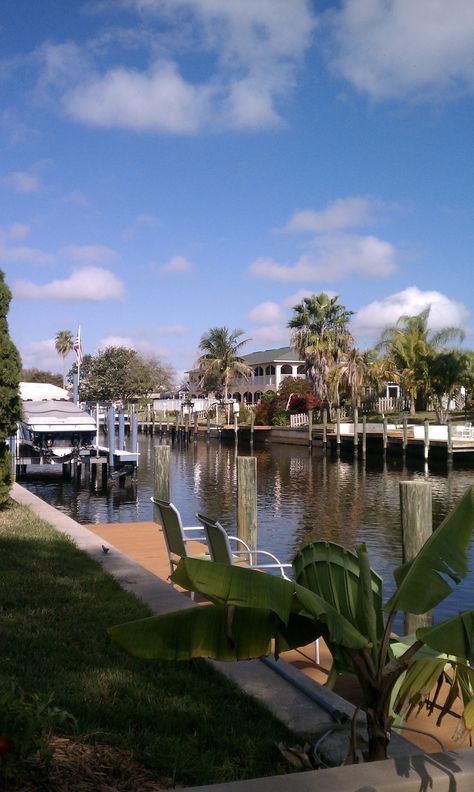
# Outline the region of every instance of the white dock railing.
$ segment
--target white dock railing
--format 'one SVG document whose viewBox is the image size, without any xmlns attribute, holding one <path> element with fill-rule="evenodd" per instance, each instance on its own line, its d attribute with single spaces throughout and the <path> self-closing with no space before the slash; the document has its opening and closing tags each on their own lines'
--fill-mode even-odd
<svg viewBox="0 0 474 792">
<path fill-rule="evenodd" d="M 308 415 L 304 413 L 299 414 L 290 415 L 290 428 L 297 428 L 302 426 L 306 426 L 309 424 Z"/>
</svg>

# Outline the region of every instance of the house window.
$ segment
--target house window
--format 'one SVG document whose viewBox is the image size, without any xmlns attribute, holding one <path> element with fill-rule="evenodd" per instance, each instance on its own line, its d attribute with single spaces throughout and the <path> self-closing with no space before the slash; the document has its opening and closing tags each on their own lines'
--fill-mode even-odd
<svg viewBox="0 0 474 792">
<path fill-rule="evenodd" d="M 254 402 L 256 405 L 259 401 L 262 395 L 262 392 L 258 391 L 254 394 Z"/>
<path fill-rule="evenodd" d="M 387 394 L 389 398 L 398 398 L 399 396 L 399 386 L 395 385 L 388 385 L 387 388 Z"/>
<path fill-rule="evenodd" d="M 235 392 L 233 395 L 233 397 L 236 401 L 240 402 L 241 400 L 241 394 L 239 392 Z"/>
<path fill-rule="evenodd" d="M 297 368 L 297 374 L 300 375 L 304 375 L 305 373 L 305 366 L 303 365 L 299 365 Z"/>
<path fill-rule="evenodd" d="M 292 367 L 289 365 L 286 364 L 282 366 L 281 370 L 281 374 L 284 375 L 291 375 L 292 373 Z"/>
<path fill-rule="evenodd" d="M 243 395 L 243 401 L 248 404 L 252 404 L 252 394 L 249 392 L 245 392 Z"/>
<path fill-rule="evenodd" d="M 257 376 L 263 376 L 264 372 L 263 367 L 259 366 L 257 366 L 254 370 L 254 375 Z"/>
<path fill-rule="evenodd" d="M 271 365 L 270 365 L 266 367 L 265 372 L 266 375 L 274 375 L 275 373 L 275 366 Z"/>
</svg>

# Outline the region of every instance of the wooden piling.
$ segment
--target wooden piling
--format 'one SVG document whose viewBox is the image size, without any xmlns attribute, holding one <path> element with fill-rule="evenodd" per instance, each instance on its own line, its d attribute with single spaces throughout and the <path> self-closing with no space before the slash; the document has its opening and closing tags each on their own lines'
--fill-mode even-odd
<svg viewBox="0 0 474 792">
<path fill-rule="evenodd" d="M 362 418 L 362 447 L 361 445 L 362 453 L 362 457 L 365 458 L 366 456 L 366 451 L 367 429 L 367 419 L 365 415 Z"/>
<path fill-rule="evenodd" d="M 166 445 L 156 445 L 154 448 L 154 497 L 170 502 L 170 446 Z"/>
<path fill-rule="evenodd" d="M 238 415 L 236 412 L 234 415 L 234 438 L 236 449 L 238 445 L 238 433 L 239 429 L 238 420 Z"/>
<path fill-rule="evenodd" d="M 113 473 L 114 467 L 115 436 L 115 413 L 114 406 L 110 405 L 108 409 L 107 421 L 108 431 L 107 437 L 109 449 L 108 454 L 109 476 Z"/>
<path fill-rule="evenodd" d="M 385 416 L 383 419 L 383 448 L 384 452 L 386 452 L 388 443 L 388 430 L 387 419 Z"/>
<path fill-rule="evenodd" d="M 449 418 L 447 421 L 447 447 L 448 461 L 452 462 L 453 458 L 453 451 L 452 430 L 452 426 L 451 421 Z"/>
<path fill-rule="evenodd" d="M 208 411 L 207 418 L 207 437 L 208 441 L 210 439 L 211 427 L 211 421 L 210 414 Z"/>
<path fill-rule="evenodd" d="M 197 442 L 198 436 L 198 416 L 197 412 L 194 413 L 194 417 L 193 436 L 194 442 Z"/>
<path fill-rule="evenodd" d="M 312 444 L 313 424 L 313 412 L 311 408 L 309 411 L 308 409 L 308 444 L 310 448 L 312 448 Z"/>
<path fill-rule="evenodd" d="M 358 444 L 359 440 L 358 429 L 358 408 L 354 406 L 353 415 L 354 422 L 353 441 L 353 447 L 354 455 L 358 455 Z"/>
<path fill-rule="evenodd" d="M 424 481 L 404 481 L 399 483 L 400 493 L 400 501 L 403 563 L 405 563 L 412 560 L 432 534 L 432 492 L 431 483 Z M 419 627 L 432 625 L 431 613 L 418 615 L 405 614 L 405 633 L 413 633 Z"/>
<path fill-rule="evenodd" d="M 322 440 L 324 449 L 325 448 L 327 447 L 327 421 L 328 417 L 326 408 L 323 411 L 323 433 Z"/>
<path fill-rule="evenodd" d="M 257 543 L 257 462 L 255 457 L 237 457 L 237 535 L 247 543 L 252 549 L 256 549 Z"/>
<path fill-rule="evenodd" d="M 340 408 L 337 408 L 336 413 L 336 438 L 337 450 L 341 449 L 340 448 L 341 441 L 340 412 Z"/>
<path fill-rule="evenodd" d="M 250 441 L 251 447 L 253 446 L 254 436 L 255 415 L 253 408 L 251 409 L 250 420 Z"/>
<path fill-rule="evenodd" d="M 428 419 L 424 419 L 424 458 L 426 462 L 428 460 L 429 452 L 430 441 L 429 438 L 429 423 Z"/>
<path fill-rule="evenodd" d="M 403 416 L 402 425 L 402 447 L 404 452 L 405 452 L 407 447 L 408 441 L 408 433 L 407 418 Z"/>
</svg>

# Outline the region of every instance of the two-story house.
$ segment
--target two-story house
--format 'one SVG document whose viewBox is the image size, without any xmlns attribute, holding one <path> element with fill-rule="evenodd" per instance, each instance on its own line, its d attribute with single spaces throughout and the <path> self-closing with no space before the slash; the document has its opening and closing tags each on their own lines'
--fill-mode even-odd
<svg viewBox="0 0 474 792">
<path fill-rule="evenodd" d="M 289 376 L 298 377 L 305 377 L 305 368 L 296 351 L 290 346 L 251 353 L 242 356 L 243 361 L 251 368 L 252 374 L 247 378 L 236 378 L 230 382 L 229 395 L 237 401 L 249 404 L 257 404 L 263 392 L 270 390 L 277 391 L 282 379 Z M 208 395 L 201 392 L 199 386 L 199 373 L 195 370 L 189 372 L 189 392 L 190 398 L 202 398 Z"/>
</svg>

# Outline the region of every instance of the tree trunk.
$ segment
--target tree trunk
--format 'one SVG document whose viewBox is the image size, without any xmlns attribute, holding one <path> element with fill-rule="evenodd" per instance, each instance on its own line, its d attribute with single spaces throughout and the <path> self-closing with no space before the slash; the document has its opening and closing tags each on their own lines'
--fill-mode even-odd
<svg viewBox="0 0 474 792">
<path fill-rule="evenodd" d="M 412 394 L 410 394 L 409 399 L 409 403 L 410 407 L 409 408 L 410 416 L 415 416 L 416 414 L 416 407 L 415 396 Z"/>
</svg>

